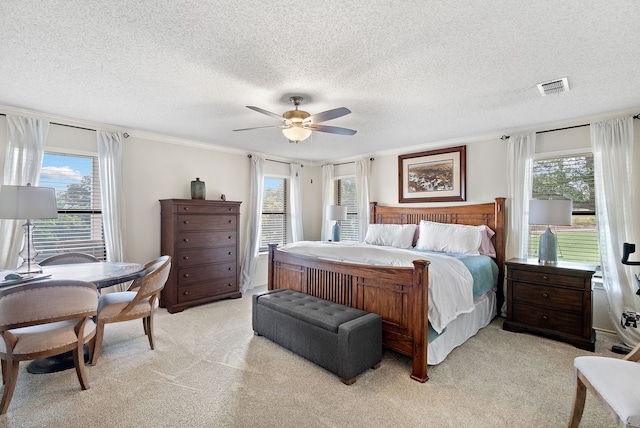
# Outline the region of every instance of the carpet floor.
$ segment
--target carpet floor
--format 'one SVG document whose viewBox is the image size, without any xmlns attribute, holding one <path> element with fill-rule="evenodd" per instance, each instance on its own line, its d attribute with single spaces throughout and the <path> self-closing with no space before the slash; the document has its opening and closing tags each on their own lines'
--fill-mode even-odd
<svg viewBox="0 0 640 428">
<path fill-rule="evenodd" d="M 95 367 L 87 366 L 90 389 L 81 391 L 74 369 L 52 374 L 31 374 L 26 371 L 27 362 L 22 363 L 15 393 L 7 414 L 0 417 L 0 427 L 401 427 L 567 427 L 573 397 L 574 379 L 573 359 L 579 355 L 594 355 L 567 344 L 536 336 L 502 331 L 502 319 L 498 318 L 463 345 L 455 350 L 440 364 L 429 368 L 430 381 L 422 384 L 410 379 L 410 358 L 385 350 L 380 369 L 365 371 L 352 386 L 343 385 L 336 376 L 262 337 L 254 336 L 251 326 L 251 297 L 249 293 L 240 299 L 221 301 L 188 309 L 175 315 L 159 308 L 155 322 L 156 351 L 151 351 L 139 320 L 107 325 L 101 357 Z M 614 427 L 612 419 L 592 395 L 588 396 L 581 427 Z M 615 335 L 598 331 L 595 354 L 620 358 L 609 350 L 617 343 Z"/>
</svg>

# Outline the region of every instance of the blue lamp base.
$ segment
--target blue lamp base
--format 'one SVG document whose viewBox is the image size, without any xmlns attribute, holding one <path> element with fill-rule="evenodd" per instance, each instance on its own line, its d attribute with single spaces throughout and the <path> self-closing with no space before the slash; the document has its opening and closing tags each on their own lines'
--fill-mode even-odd
<svg viewBox="0 0 640 428">
<path fill-rule="evenodd" d="M 332 229 L 332 241 L 335 242 L 339 242 L 340 240 L 340 227 L 338 222 L 336 221 L 333 226 Z"/>
<path fill-rule="evenodd" d="M 556 235 L 553 234 L 548 225 L 545 231 L 540 237 L 539 242 L 539 255 L 538 262 L 544 264 L 553 264 L 557 263 L 557 240 Z"/>
</svg>

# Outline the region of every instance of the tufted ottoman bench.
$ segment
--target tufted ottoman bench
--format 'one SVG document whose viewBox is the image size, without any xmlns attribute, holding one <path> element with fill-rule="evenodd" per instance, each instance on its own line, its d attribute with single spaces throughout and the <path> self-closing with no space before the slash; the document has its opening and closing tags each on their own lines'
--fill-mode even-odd
<svg viewBox="0 0 640 428">
<path fill-rule="evenodd" d="M 252 322 L 254 333 L 263 336 L 301 356 L 338 375 L 342 382 L 349 385 L 355 382 L 356 376 L 369 368 L 378 368 L 382 357 L 382 320 L 380 316 L 287 289 L 279 289 L 253 295 L 253 305 Z"/>
</svg>

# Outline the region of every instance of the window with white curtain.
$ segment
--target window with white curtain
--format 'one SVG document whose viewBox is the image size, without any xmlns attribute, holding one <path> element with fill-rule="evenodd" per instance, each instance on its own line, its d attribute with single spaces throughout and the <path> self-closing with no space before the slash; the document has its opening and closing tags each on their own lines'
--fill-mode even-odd
<svg viewBox="0 0 640 428">
<path fill-rule="evenodd" d="M 104 237 L 100 195 L 100 188 L 98 160 L 97 156 L 84 156 L 59 153 L 45 152 L 41 172 L 39 186 L 55 188 L 58 208 L 58 218 L 34 220 L 34 244 L 39 252 L 36 261 L 61 253 L 72 252 L 80 252 L 90 254 L 101 260 L 106 260 L 106 253 Z"/>
<path fill-rule="evenodd" d="M 600 260 L 596 224 L 596 213 L 594 179 L 593 162 L 593 155 L 589 153 L 547 157 L 541 157 L 534 160 L 532 187 L 532 198 L 536 199 L 553 198 L 564 198 L 573 200 L 572 226 L 551 226 L 552 230 L 557 235 L 558 248 L 558 260 L 591 264 L 599 266 Z M 539 237 L 544 231 L 547 226 L 537 225 L 530 225 L 529 258 L 536 258 L 538 254 Z"/>
<path fill-rule="evenodd" d="M 342 241 L 348 241 L 359 242 L 358 222 L 358 212 L 356 186 L 356 181 L 355 176 L 351 177 L 345 177 L 334 180 L 334 200 L 337 205 L 346 206 L 347 208 L 347 220 L 340 223 Z"/>
<path fill-rule="evenodd" d="M 264 176 L 264 184 L 262 210 L 262 227 L 260 239 L 259 251 L 268 251 L 268 244 L 276 244 L 283 245 L 290 241 L 291 231 L 291 224 L 289 203 L 290 181 L 288 178 Z"/>
</svg>

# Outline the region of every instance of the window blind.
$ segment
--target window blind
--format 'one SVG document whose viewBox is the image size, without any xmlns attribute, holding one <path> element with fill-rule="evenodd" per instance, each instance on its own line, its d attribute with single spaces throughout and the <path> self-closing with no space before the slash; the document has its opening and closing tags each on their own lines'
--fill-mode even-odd
<svg viewBox="0 0 640 428">
<path fill-rule="evenodd" d="M 288 242 L 287 237 L 290 236 L 290 226 L 288 206 L 288 194 L 289 180 L 285 178 L 264 177 L 264 185 L 262 209 L 262 226 L 259 250 L 265 252 L 268 248 L 268 244 L 277 244 L 282 245 Z"/>
<path fill-rule="evenodd" d="M 45 153 L 39 186 L 55 188 L 58 211 L 58 218 L 34 220 L 34 244 L 39 253 L 36 262 L 53 255 L 69 252 L 81 252 L 93 255 L 100 260 L 106 260 L 106 252 L 104 240 L 100 193 L 100 184 L 97 157 L 71 155 L 56 153 Z"/>
<path fill-rule="evenodd" d="M 552 226 L 552 231 L 556 234 L 558 243 L 558 260 L 600 265 L 600 256 L 597 237 L 596 221 L 595 194 L 592 153 L 579 155 L 562 156 L 535 160 L 533 167 L 532 198 L 538 199 L 551 198 L 564 198 L 573 200 L 572 226 Z M 537 257 L 538 251 L 539 236 L 545 231 L 546 226 L 532 225 L 530 229 L 530 240 L 529 253 L 530 257 Z"/>
<path fill-rule="evenodd" d="M 334 199 L 337 203 L 339 205 L 347 207 L 347 220 L 340 223 L 342 241 L 348 241 L 359 242 L 358 220 L 358 214 L 356 194 L 356 187 L 355 178 L 345 178 L 341 179 L 335 180 L 334 187 Z"/>
</svg>

